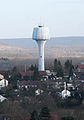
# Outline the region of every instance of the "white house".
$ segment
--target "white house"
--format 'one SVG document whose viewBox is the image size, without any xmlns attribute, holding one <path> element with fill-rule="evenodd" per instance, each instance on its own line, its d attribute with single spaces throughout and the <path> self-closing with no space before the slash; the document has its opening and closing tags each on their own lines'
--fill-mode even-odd
<svg viewBox="0 0 84 120">
<path fill-rule="evenodd" d="M 4 79 L 4 76 L 0 74 L 0 79 Z"/>
<path fill-rule="evenodd" d="M 2 79 L 1 81 L 0 79 L 0 88 L 8 86 L 8 81 L 6 79 Z"/>
<path fill-rule="evenodd" d="M 0 102 L 4 102 L 2 101 L 6 100 L 8 99 L 0 95 Z"/>
<path fill-rule="evenodd" d="M 74 91 L 75 88 L 72 83 L 67 83 L 67 85 L 68 89 L 72 88 Z"/>
<path fill-rule="evenodd" d="M 43 93 L 43 90 L 38 89 L 35 91 L 36 95 L 39 95 Z"/>
<path fill-rule="evenodd" d="M 66 85 L 66 81 L 64 84 L 64 89 L 61 94 L 62 96 L 62 98 L 70 97 L 71 95 L 70 91 L 68 91 Z"/>
<path fill-rule="evenodd" d="M 8 80 L 4 79 L 4 76 L 0 74 L 0 88 L 8 86 Z"/>
</svg>

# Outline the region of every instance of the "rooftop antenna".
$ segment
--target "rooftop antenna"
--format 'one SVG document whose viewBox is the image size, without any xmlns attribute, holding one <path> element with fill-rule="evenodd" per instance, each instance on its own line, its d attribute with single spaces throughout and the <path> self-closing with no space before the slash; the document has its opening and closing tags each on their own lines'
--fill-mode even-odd
<svg viewBox="0 0 84 120">
<path fill-rule="evenodd" d="M 25 72 L 27 72 L 27 67 L 25 63 Z"/>
<path fill-rule="evenodd" d="M 64 82 L 64 90 L 67 90 L 67 84 L 68 83 Z"/>
<path fill-rule="evenodd" d="M 40 19 L 39 27 L 43 27 L 44 25 L 42 21 L 43 21 L 41 16 Z"/>
</svg>

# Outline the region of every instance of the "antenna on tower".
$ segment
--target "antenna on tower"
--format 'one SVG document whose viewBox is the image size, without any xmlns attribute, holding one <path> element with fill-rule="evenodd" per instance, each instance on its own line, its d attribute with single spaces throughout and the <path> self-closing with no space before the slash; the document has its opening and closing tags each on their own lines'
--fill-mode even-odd
<svg viewBox="0 0 84 120">
<path fill-rule="evenodd" d="M 67 84 L 68 83 L 64 82 L 64 87 L 65 91 L 67 88 Z"/>
<path fill-rule="evenodd" d="M 42 17 L 40 17 L 40 20 L 39 27 L 43 27 L 44 25 L 42 21 Z"/>
</svg>

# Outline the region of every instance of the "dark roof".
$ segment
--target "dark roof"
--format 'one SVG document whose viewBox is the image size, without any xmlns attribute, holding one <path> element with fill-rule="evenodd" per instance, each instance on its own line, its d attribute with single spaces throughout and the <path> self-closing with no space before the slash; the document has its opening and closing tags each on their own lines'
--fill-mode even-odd
<svg viewBox="0 0 84 120">
<path fill-rule="evenodd" d="M 69 82 L 68 79 L 63 79 L 65 78 L 61 79 L 57 79 L 53 80 L 55 79 L 49 79 L 45 81 L 48 82 L 53 82 L 51 83 L 59 82 L 64 83 L 65 82 Z"/>
<path fill-rule="evenodd" d="M 0 74 L 4 75 L 6 72 L 10 72 L 7 70 L 8 71 L 4 71 L 0 70 Z"/>
<path fill-rule="evenodd" d="M 0 114 L 0 120 L 2 120 L 3 117 L 10 118 L 11 118 L 11 116 L 6 114 Z"/>
<path fill-rule="evenodd" d="M 49 79 L 45 81 L 48 85 L 50 84 L 54 84 L 58 81 L 51 79 Z"/>
<path fill-rule="evenodd" d="M 40 85 L 42 83 L 39 81 L 18 81 L 18 85 L 24 85 L 22 86 L 29 85 Z"/>
<path fill-rule="evenodd" d="M 84 89 L 84 83 L 81 83 L 77 86 L 79 87 L 83 89 Z"/>
</svg>

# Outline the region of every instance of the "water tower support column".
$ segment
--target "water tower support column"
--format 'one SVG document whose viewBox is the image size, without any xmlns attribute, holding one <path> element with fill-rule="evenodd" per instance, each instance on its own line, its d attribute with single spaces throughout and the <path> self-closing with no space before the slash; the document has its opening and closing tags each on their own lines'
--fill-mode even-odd
<svg viewBox="0 0 84 120">
<path fill-rule="evenodd" d="M 39 66 L 38 64 L 39 68 L 39 71 L 44 71 L 45 70 L 44 63 L 44 48 L 46 41 L 39 41 L 41 40 L 37 41 L 39 52 Z"/>
</svg>

